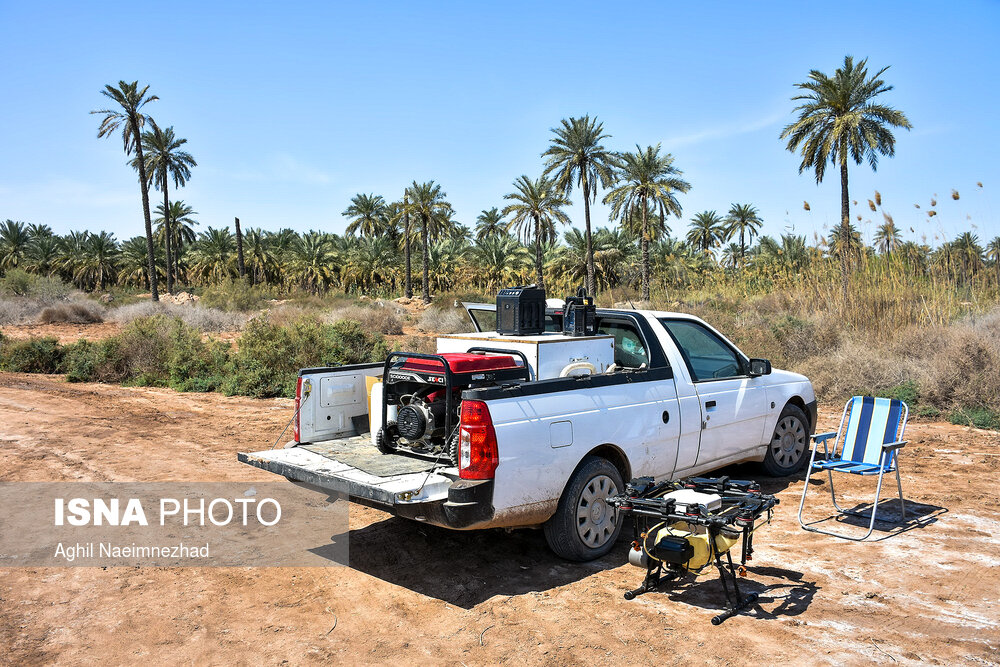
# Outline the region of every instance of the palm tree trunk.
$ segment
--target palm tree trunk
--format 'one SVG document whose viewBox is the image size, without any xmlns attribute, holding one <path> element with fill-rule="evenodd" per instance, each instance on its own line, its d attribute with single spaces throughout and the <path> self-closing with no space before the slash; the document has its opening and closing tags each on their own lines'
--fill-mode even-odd
<svg viewBox="0 0 1000 667">
<path fill-rule="evenodd" d="M 541 239 L 541 224 L 539 215 L 534 215 L 535 225 L 535 254 L 536 276 L 536 283 L 538 287 L 544 289 L 544 284 Z"/>
<path fill-rule="evenodd" d="M 403 217 L 404 223 L 404 243 L 405 265 L 405 289 L 404 294 L 408 299 L 413 297 L 412 285 L 411 265 L 410 226 L 409 213 L 405 209 L 408 204 L 408 199 L 404 197 L 404 213 Z"/>
<path fill-rule="evenodd" d="M 164 172 L 162 185 L 163 187 L 164 223 L 166 258 L 166 268 L 167 290 L 169 294 L 173 295 L 174 289 L 172 267 L 172 248 L 169 201 L 168 196 L 168 187 L 166 174 Z"/>
<path fill-rule="evenodd" d="M 642 236 L 641 242 L 642 258 L 642 299 L 649 302 L 650 296 L 649 273 L 649 244 L 648 221 L 648 208 L 646 198 L 642 198 L 643 213 Z"/>
<path fill-rule="evenodd" d="M 240 225 L 239 218 L 235 216 L 235 227 L 237 246 L 237 257 L 239 274 L 242 281 L 246 277 L 243 248 L 243 238 Z"/>
<path fill-rule="evenodd" d="M 429 272 L 429 222 L 425 213 L 422 216 L 422 243 L 423 247 L 422 251 L 423 267 L 423 293 L 422 297 L 424 303 L 430 303 Z"/>
<path fill-rule="evenodd" d="M 148 185 L 139 129 L 138 119 L 134 117 L 130 119 L 136 151 L 141 189 L 147 247 L 147 266 L 151 295 L 151 300 L 155 302 L 159 300 L 153 240 L 148 193 Z"/>
<path fill-rule="evenodd" d="M 849 225 L 849 219 L 850 215 L 849 202 L 848 169 L 845 155 L 840 164 L 841 178 L 841 226 L 840 255 L 842 286 L 842 297 L 845 308 L 848 300 L 848 290 L 849 270 L 848 259 L 850 230 Z"/>
<path fill-rule="evenodd" d="M 585 169 L 581 170 L 585 212 L 586 266 L 586 284 L 588 294 L 592 296 L 596 295 L 595 274 L 595 270 L 591 228 L 590 207 L 590 191 Z"/>
</svg>

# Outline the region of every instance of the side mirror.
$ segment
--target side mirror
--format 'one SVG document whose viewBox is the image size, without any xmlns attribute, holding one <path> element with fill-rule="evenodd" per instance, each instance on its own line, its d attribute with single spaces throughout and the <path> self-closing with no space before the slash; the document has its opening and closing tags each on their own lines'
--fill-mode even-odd
<svg viewBox="0 0 1000 667">
<path fill-rule="evenodd" d="M 754 377 L 771 374 L 772 368 L 770 361 L 766 359 L 750 359 L 749 363 L 750 369 L 749 373 L 750 377 Z"/>
</svg>

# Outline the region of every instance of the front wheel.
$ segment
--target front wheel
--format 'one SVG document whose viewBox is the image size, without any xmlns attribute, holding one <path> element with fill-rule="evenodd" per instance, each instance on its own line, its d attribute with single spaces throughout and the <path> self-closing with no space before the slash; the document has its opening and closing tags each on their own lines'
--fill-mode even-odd
<svg viewBox="0 0 1000 667">
<path fill-rule="evenodd" d="M 808 418 L 800 408 L 791 403 L 784 407 L 779 417 L 762 465 L 766 473 L 772 476 L 779 477 L 791 475 L 800 470 L 807 460 L 809 453 L 809 439 Z"/>
<path fill-rule="evenodd" d="M 618 494 L 624 485 L 621 475 L 617 468 L 605 459 L 594 456 L 587 456 L 571 478 L 560 498 L 556 512 L 542 527 L 548 546 L 558 555 L 571 561 L 589 561 L 603 556 L 613 548 L 621 529 L 621 522 L 616 510 L 607 502 L 607 498 Z"/>
</svg>

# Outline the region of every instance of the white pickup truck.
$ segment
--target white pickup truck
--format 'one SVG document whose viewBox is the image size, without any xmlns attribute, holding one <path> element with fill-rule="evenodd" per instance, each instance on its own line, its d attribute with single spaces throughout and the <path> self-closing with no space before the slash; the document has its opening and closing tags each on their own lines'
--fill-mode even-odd
<svg viewBox="0 0 1000 667">
<path fill-rule="evenodd" d="M 597 333 L 614 338 L 614 365 L 603 372 L 549 379 L 517 380 L 461 391 L 461 422 L 455 425 L 457 455 L 451 460 L 376 448 L 369 430 L 370 390 L 374 378 L 388 377 L 388 363 L 304 369 L 299 374 L 295 439 L 282 449 L 239 454 L 239 460 L 322 491 L 348 494 L 350 500 L 404 517 L 454 529 L 542 527 L 550 548 L 564 558 L 581 561 L 597 558 L 611 550 L 622 525 L 604 499 L 624 489 L 624 482 L 634 477 L 675 478 L 701 474 L 735 462 L 758 461 L 768 475 L 788 475 L 798 470 L 807 459 L 809 438 L 816 425 L 816 401 L 810 381 L 802 375 L 772 369 L 767 359 L 751 359 L 704 321 L 686 314 L 659 311 L 598 309 Z M 493 305 L 469 305 L 468 309 L 477 331 L 492 330 L 497 319 Z M 561 330 L 561 310 L 548 310 L 547 329 Z M 502 348 L 502 335 L 491 341 Z"/>
</svg>

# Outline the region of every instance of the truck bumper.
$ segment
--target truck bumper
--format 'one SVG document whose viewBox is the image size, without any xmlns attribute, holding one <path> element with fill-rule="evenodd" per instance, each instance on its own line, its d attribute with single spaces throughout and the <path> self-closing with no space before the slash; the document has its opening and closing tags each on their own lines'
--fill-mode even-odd
<svg viewBox="0 0 1000 667">
<path fill-rule="evenodd" d="M 493 499 L 493 480 L 463 480 L 434 469 L 381 476 L 303 448 L 295 447 L 251 453 L 238 452 L 238 461 L 283 476 L 293 482 L 322 492 L 347 495 L 348 500 L 402 517 L 454 529 L 487 528 L 494 516 Z"/>
</svg>

